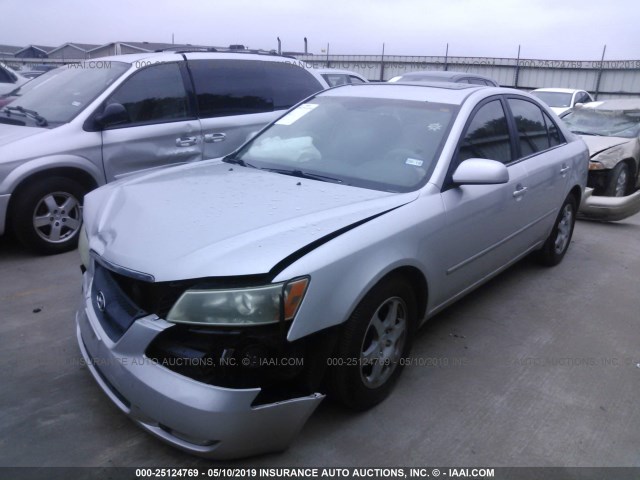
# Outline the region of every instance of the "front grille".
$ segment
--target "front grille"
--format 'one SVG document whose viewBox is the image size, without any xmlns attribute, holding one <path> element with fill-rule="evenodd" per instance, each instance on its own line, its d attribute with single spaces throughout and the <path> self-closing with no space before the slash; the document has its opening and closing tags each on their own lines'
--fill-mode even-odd
<svg viewBox="0 0 640 480">
<path fill-rule="evenodd" d="M 128 298 L 140 308 L 146 312 L 155 314 L 164 319 L 169 311 L 181 295 L 189 288 L 193 285 L 194 281 L 164 282 L 149 282 L 137 279 L 113 272 L 109 272 L 111 276 Z"/>
<path fill-rule="evenodd" d="M 91 299 L 94 311 L 104 330 L 112 341 L 117 341 L 137 318 L 147 315 L 147 312 L 132 301 L 113 278 L 113 273 L 96 263 L 91 295 Z"/>
</svg>

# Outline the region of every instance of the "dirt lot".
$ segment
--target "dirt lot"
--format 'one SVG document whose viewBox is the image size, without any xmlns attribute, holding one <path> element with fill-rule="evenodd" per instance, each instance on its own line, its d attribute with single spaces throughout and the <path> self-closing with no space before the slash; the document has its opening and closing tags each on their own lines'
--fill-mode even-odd
<svg viewBox="0 0 640 480">
<path fill-rule="evenodd" d="M 314 414 L 290 450 L 233 463 L 238 466 L 404 466 L 421 465 L 482 466 L 639 466 L 640 442 L 638 395 L 640 388 L 640 214 L 616 225 L 579 221 L 566 261 L 554 269 L 544 269 L 526 259 L 436 317 L 420 332 L 413 351 L 414 366 L 407 367 L 393 395 L 376 409 L 355 415 L 327 401 Z M 81 289 L 78 252 L 50 257 L 32 256 L 6 237 L 0 239 L 0 460 L 0 466 L 209 466 L 213 463 L 170 448 L 136 427 L 107 399 L 81 362 L 75 336 L 74 314 Z"/>
</svg>

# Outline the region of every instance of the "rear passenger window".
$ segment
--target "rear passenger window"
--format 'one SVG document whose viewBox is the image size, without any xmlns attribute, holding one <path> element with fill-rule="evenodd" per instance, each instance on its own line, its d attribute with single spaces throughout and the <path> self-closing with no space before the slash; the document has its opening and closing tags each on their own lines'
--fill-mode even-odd
<svg viewBox="0 0 640 480">
<path fill-rule="evenodd" d="M 349 77 L 351 83 L 354 84 L 360 84 L 365 83 L 363 80 L 358 77 L 351 75 Z"/>
<path fill-rule="evenodd" d="M 550 147 L 553 147 L 564 143 L 564 139 L 559 131 L 558 127 L 546 113 L 544 113 L 544 117 L 549 137 Z"/>
<path fill-rule="evenodd" d="M 123 84 L 109 99 L 105 104 L 120 103 L 125 107 L 130 119 L 130 124 L 150 123 L 180 120 L 188 117 L 188 110 L 186 94 L 181 74 L 178 65 L 174 64 L 164 64 L 148 67 L 134 74 L 128 79 Z"/>
<path fill-rule="evenodd" d="M 260 62 L 264 63 L 268 81 L 271 86 L 273 93 L 273 106 L 275 110 L 287 109 L 309 96 L 323 89 L 319 81 L 310 73 L 302 67 L 290 63 L 276 62 Z"/>
<path fill-rule="evenodd" d="M 542 110 L 536 105 L 528 101 L 516 99 L 507 99 L 516 123 L 521 158 L 549 148 L 549 140 Z"/>
<path fill-rule="evenodd" d="M 269 86 L 266 73 L 263 67 L 264 62 L 259 61 L 221 60 L 190 60 L 189 65 L 195 86 L 200 117 L 204 118 L 257 113 L 273 111 L 273 95 Z"/>
<path fill-rule="evenodd" d="M 506 164 L 513 161 L 508 126 L 502 103 L 497 99 L 482 106 L 475 114 L 469 125 L 459 151 L 458 158 L 460 162 L 470 158 L 480 158 L 496 160 Z"/>
</svg>

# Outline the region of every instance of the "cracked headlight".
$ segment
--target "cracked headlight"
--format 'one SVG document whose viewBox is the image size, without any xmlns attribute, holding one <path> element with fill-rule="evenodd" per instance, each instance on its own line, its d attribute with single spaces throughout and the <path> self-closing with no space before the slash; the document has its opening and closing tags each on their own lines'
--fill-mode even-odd
<svg viewBox="0 0 640 480">
<path fill-rule="evenodd" d="M 194 289 L 188 290 L 181 296 L 168 313 L 166 320 L 170 322 L 177 323 L 235 326 L 247 326 L 271 324 L 279 322 L 281 318 L 290 322 L 295 316 L 304 296 L 308 285 L 309 279 L 305 277 L 286 282 L 263 286 L 232 289 Z"/>
</svg>

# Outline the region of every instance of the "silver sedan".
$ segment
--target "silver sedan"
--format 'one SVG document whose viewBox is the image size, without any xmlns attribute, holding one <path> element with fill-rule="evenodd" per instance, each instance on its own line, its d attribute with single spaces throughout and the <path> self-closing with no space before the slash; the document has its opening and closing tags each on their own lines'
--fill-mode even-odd
<svg viewBox="0 0 640 480">
<path fill-rule="evenodd" d="M 546 265 L 559 264 L 570 245 L 576 211 L 584 193 L 589 158 L 587 147 L 535 98 L 515 90 L 446 83 L 436 86 L 373 84 L 338 87 L 306 99 L 226 158 L 160 170 L 109 184 L 87 195 L 80 249 L 83 261 L 83 303 L 76 316 L 78 341 L 91 373 L 106 395 L 141 427 L 182 450 L 214 458 L 229 458 L 285 449 L 326 394 L 356 410 L 371 408 L 390 394 L 405 364 L 417 329 L 431 316 L 530 253 Z"/>
</svg>

